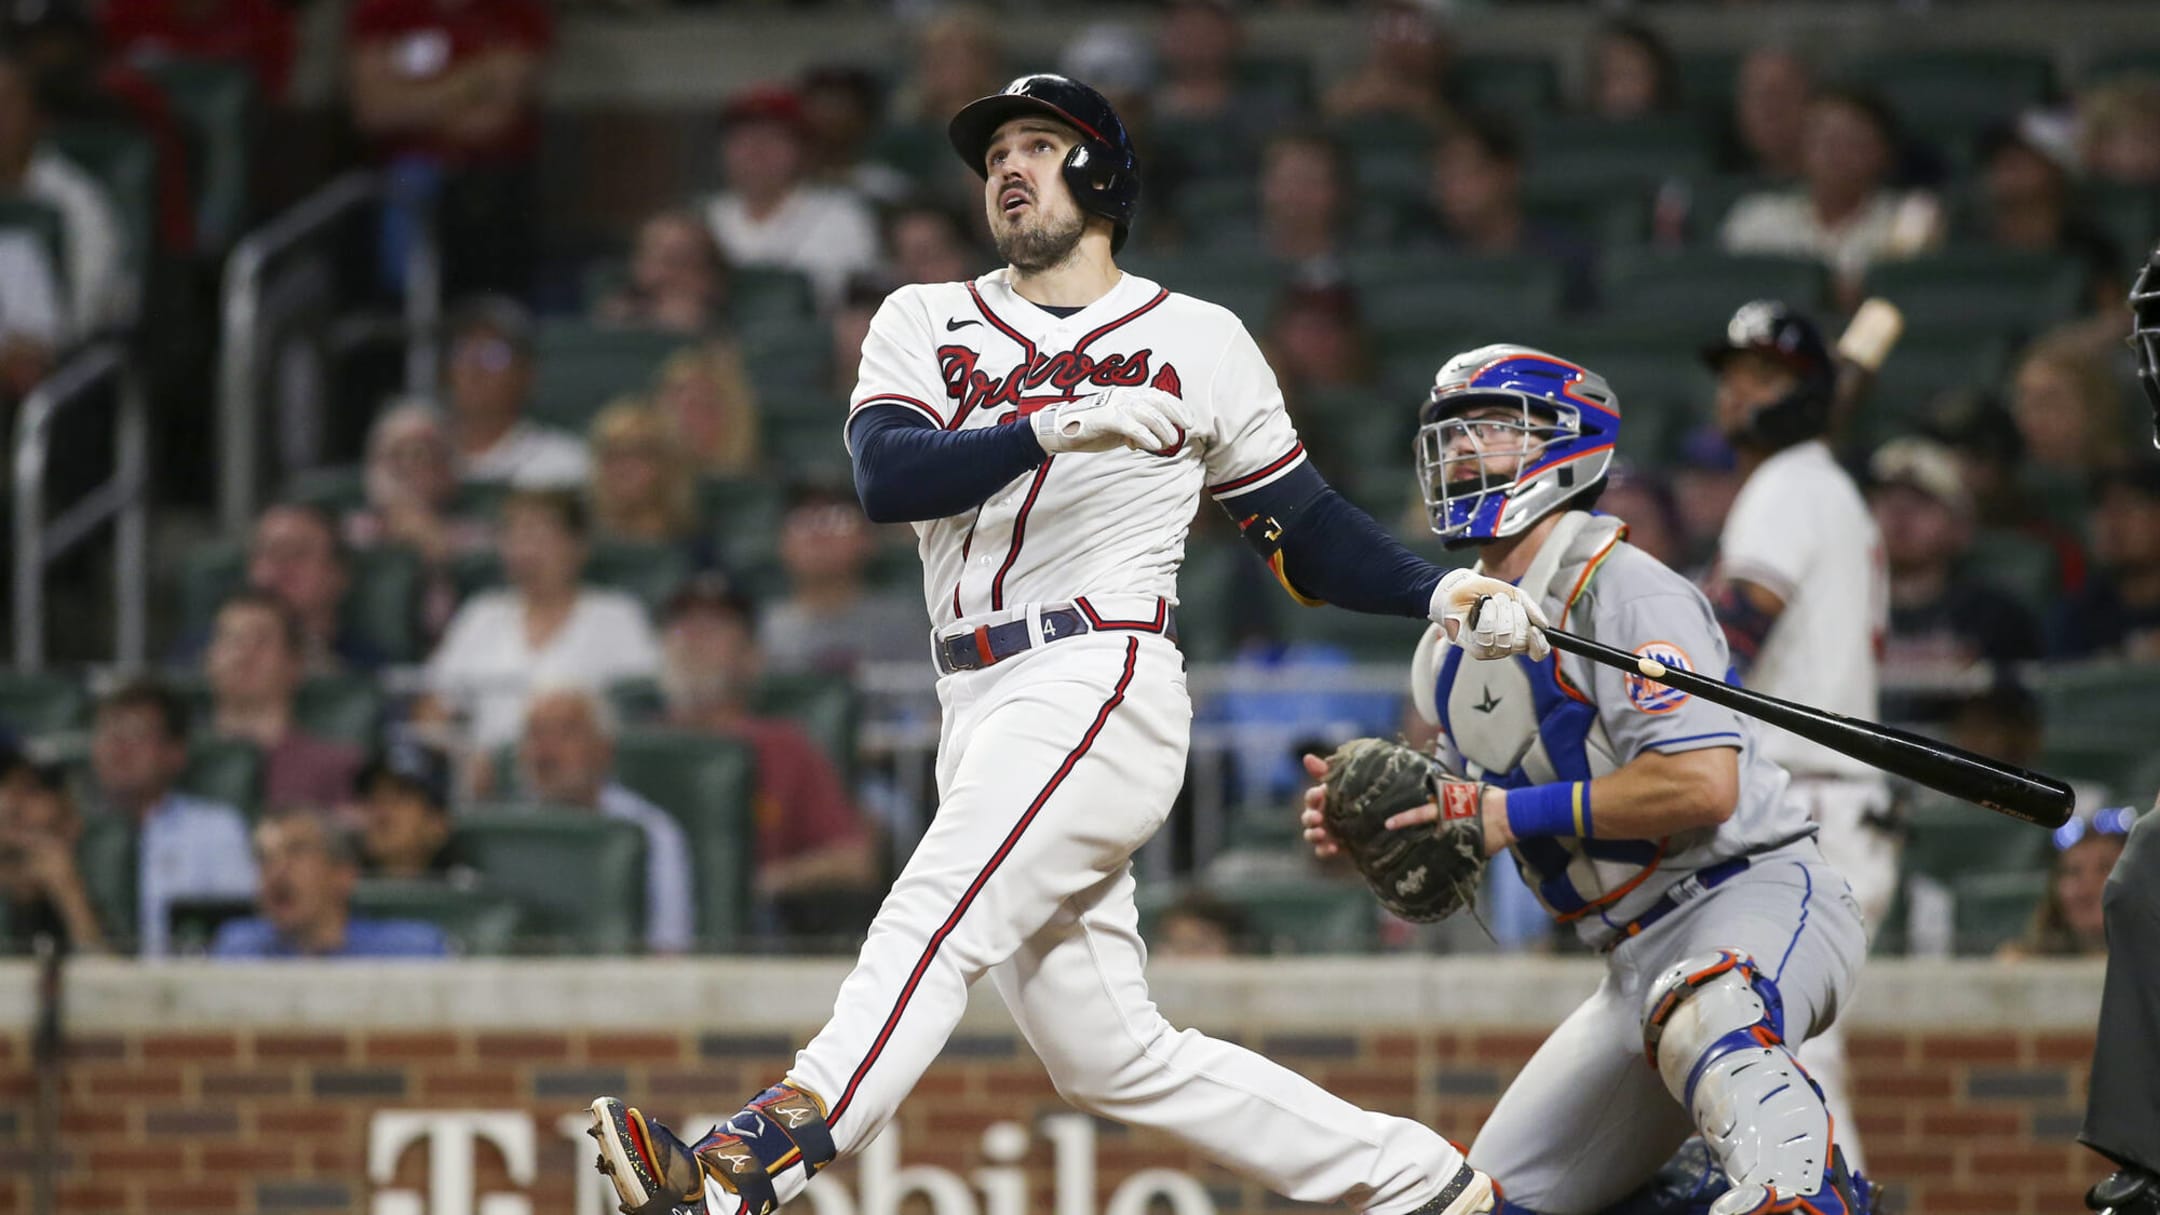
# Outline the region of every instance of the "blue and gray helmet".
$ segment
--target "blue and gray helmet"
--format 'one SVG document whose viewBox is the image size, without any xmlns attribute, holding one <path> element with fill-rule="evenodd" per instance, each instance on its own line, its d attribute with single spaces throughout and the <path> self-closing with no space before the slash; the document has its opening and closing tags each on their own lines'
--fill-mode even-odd
<svg viewBox="0 0 2160 1215">
<path fill-rule="evenodd" d="M 1417 474 L 1432 529 L 1453 547 L 1518 535 L 1540 518 L 1604 481 L 1613 459 L 1620 418 L 1616 394 L 1601 376 L 1577 364 L 1526 346 L 1496 344 L 1457 354 L 1440 369 L 1420 415 L 1416 446 Z M 1487 445 L 1506 437 L 1505 450 L 1526 453 L 1512 477 L 1495 476 L 1485 469 Z"/>
</svg>

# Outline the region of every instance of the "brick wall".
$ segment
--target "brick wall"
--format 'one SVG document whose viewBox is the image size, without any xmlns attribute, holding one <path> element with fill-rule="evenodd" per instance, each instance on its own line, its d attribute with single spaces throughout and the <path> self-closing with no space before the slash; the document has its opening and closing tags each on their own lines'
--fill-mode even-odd
<svg viewBox="0 0 2160 1215">
<path fill-rule="evenodd" d="M 477 1189 L 529 1196 L 534 1212 L 574 1212 L 573 1189 L 589 1171 L 589 1144 L 559 1136 L 554 1121 L 601 1092 L 619 1093 L 666 1117 L 728 1109 L 775 1077 L 798 1038 L 786 1032 L 295 1031 L 246 1029 L 86 1031 L 69 1042 L 62 1112 L 61 1211 L 170 1215 L 366 1210 L 373 1190 L 366 1174 L 370 1121 L 383 1110 L 503 1110 L 531 1115 L 537 1132 L 537 1179 L 514 1185 L 496 1151 L 478 1151 Z M 1986 1031 L 1860 1032 L 1852 1038 L 1853 1070 L 1862 1089 L 1858 1115 L 1876 1171 L 1906 1192 L 1905 1210 L 1928 1215 L 2064 1215 L 2103 1171 L 2100 1160 L 2072 1143 L 2084 1097 L 2090 1033 Z M 1355 1102 L 1425 1120 L 1457 1139 L 1468 1140 L 1542 1035 L 1522 1032 L 1318 1032 L 1252 1033 L 1244 1040 Z M 1010 1032 L 968 1032 L 957 1039 L 902 1112 L 902 1161 L 967 1173 L 983 1166 L 982 1132 L 1000 1119 L 1031 1122 L 1063 1110 L 1031 1054 Z M 1224 1212 L 1257 1212 L 1285 1205 L 1176 1149 L 1101 1123 L 1095 1152 L 1098 1205 L 1138 1169 L 1162 1167 L 1192 1172 Z M 32 1081 L 23 1035 L 0 1036 L 0 1212 L 29 1212 Z M 1038 1132 L 1022 1161 L 1030 1176 L 1030 1211 L 1051 1211 L 1052 1146 Z M 429 1152 L 417 1144 L 399 1153 L 391 1185 L 426 1193 Z M 858 1184 L 845 1165 L 831 1174 L 852 1193 Z"/>
</svg>

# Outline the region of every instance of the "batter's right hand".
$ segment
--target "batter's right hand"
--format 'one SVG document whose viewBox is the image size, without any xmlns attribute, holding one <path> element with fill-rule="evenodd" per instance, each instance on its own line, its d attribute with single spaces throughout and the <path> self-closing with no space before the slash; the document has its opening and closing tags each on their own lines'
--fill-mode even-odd
<svg viewBox="0 0 2160 1215">
<path fill-rule="evenodd" d="M 1123 447 L 1169 455 L 1183 443 L 1190 429 L 1183 401 L 1160 389 L 1136 386 L 1111 388 L 1084 398 L 1047 407 L 1031 416 L 1039 444 L 1049 453 L 1110 451 Z"/>
<path fill-rule="evenodd" d="M 1302 757 L 1304 769 L 1316 783 L 1305 791 L 1300 819 L 1304 837 L 1318 858 L 1326 859 L 1338 854 L 1339 846 L 1326 828 L 1322 808 L 1325 796 L 1324 782 L 1330 767 L 1325 759 L 1316 755 L 1308 754 Z"/>
</svg>

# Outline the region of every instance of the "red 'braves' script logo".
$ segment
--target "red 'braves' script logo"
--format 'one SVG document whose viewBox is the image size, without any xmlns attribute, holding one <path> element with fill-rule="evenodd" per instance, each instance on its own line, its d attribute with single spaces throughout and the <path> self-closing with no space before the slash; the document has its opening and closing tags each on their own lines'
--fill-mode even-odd
<svg viewBox="0 0 2160 1215">
<path fill-rule="evenodd" d="M 996 381 L 977 367 L 980 352 L 964 346 L 953 345 L 940 347 L 937 355 L 948 396 L 957 406 L 954 425 L 978 409 L 1016 408 L 1014 417 L 1025 416 L 1045 406 L 1076 398 L 1082 384 L 1095 387 L 1134 386 L 1149 383 L 1153 349 L 1147 348 L 1128 354 L 1113 354 L 1099 360 L 1086 353 L 1063 352 L 1046 356 L 1038 352 L 1029 362 L 1016 366 Z M 1155 385 L 1176 392 L 1178 381 L 1173 369 L 1166 363 Z"/>
</svg>

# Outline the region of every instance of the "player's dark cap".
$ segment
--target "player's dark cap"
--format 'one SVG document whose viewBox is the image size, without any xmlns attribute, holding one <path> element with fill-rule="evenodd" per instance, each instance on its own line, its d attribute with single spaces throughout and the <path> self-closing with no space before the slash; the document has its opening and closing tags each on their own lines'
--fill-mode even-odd
<svg viewBox="0 0 2160 1215">
<path fill-rule="evenodd" d="M 971 102 L 954 115 L 947 128 L 951 145 L 973 171 L 987 179 L 986 154 L 995 132 L 1006 122 L 1025 116 L 1048 117 L 1074 129 L 1082 139 L 1066 157 L 1062 173 L 1080 208 L 1113 221 L 1113 251 L 1121 248 L 1137 209 L 1140 188 L 1137 155 L 1125 127 L 1106 98 L 1084 83 L 1050 72 L 1018 77 L 998 93 Z"/>
<path fill-rule="evenodd" d="M 1740 307 L 1729 321 L 1721 340 L 1702 347 L 1701 359 L 1714 370 L 1721 369 L 1731 358 L 1746 352 L 1760 353 L 1789 366 L 1804 379 L 1828 381 L 1833 375 L 1833 360 L 1819 330 L 1807 316 L 1779 300 L 1755 300 Z"/>
<path fill-rule="evenodd" d="M 450 760 L 442 751 L 410 738 L 400 737 L 389 742 L 355 775 L 354 790 L 356 796 L 366 797 L 383 781 L 390 781 L 421 796 L 433 809 L 448 812 L 452 781 Z"/>
</svg>

